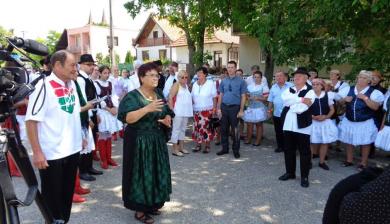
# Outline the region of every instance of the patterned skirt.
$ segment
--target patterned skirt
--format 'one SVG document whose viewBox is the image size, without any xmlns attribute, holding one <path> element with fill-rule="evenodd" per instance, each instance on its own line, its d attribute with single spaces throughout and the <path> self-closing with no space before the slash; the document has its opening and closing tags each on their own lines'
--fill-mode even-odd
<svg viewBox="0 0 390 224">
<path fill-rule="evenodd" d="M 214 133 L 209 124 L 210 123 L 210 119 L 212 115 L 212 110 L 206 110 L 204 111 L 198 111 L 194 112 L 194 122 L 193 129 L 192 138 L 195 142 L 199 144 L 208 142 L 212 141 L 214 137 Z"/>
</svg>

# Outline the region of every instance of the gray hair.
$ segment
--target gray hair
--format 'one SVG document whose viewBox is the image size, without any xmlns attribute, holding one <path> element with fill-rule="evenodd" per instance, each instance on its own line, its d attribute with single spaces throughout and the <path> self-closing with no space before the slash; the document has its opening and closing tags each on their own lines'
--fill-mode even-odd
<svg viewBox="0 0 390 224">
<path fill-rule="evenodd" d="M 362 76 L 367 78 L 371 83 L 372 79 L 372 72 L 367 70 L 362 70 L 360 71 L 358 76 Z"/>
<path fill-rule="evenodd" d="M 50 61 L 50 62 L 53 68 L 56 62 L 60 62 L 60 63 L 63 67 L 65 64 L 65 62 L 68 56 L 68 55 L 72 54 L 68 51 L 66 50 L 60 50 L 56 52 L 51 56 Z"/>
<path fill-rule="evenodd" d="M 184 77 L 182 76 L 188 73 L 184 70 L 180 70 L 178 73 L 177 78 L 179 78 Z"/>
</svg>

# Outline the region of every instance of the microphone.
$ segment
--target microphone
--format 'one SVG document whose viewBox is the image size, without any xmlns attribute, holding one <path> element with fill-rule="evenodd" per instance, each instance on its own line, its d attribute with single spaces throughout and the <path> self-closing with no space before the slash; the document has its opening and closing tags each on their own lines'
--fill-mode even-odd
<svg viewBox="0 0 390 224">
<path fill-rule="evenodd" d="M 24 49 L 26 52 L 31 53 L 37 55 L 44 56 L 48 55 L 48 47 L 34 40 L 28 39 L 24 39 L 17 37 L 13 37 L 15 38 L 9 38 L 8 40 L 17 47 L 20 48 Z"/>
</svg>

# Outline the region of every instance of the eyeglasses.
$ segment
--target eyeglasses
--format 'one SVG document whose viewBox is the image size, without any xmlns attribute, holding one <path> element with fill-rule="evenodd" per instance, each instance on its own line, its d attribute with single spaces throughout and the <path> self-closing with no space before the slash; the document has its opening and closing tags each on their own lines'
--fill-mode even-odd
<svg viewBox="0 0 390 224">
<path fill-rule="evenodd" d="M 160 78 L 160 74 L 154 73 L 150 74 L 145 74 L 145 76 L 149 76 L 150 77 L 159 79 Z"/>
</svg>

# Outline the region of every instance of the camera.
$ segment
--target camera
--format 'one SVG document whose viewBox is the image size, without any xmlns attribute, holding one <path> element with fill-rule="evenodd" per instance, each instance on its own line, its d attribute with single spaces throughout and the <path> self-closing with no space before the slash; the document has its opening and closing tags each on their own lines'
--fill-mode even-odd
<svg viewBox="0 0 390 224">
<path fill-rule="evenodd" d="M 20 224 L 18 212 L 18 207 L 29 206 L 35 201 L 46 223 L 62 223 L 58 220 L 54 220 L 47 205 L 45 204 L 38 188 L 38 182 L 36 177 L 27 152 L 21 141 L 17 125 L 15 104 L 23 100 L 34 91 L 34 81 L 29 83 L 28 73 L 24 62 L 29 61 L 36 64 L 25 52 L 43 56 L 48 55 L 48 48 L 44 45 L 33 40 L 27 40 L 16 37 L 12 38 L 6 38 L 8 44 L 7 48 L 0 45 L 0 64 L 6 65 L 0 68 L 0 122 L 10 121 L 12 127 L 0 129 L 0 224 Z M 16 196 L 8 168 L 7 153 L 11 153 L 17 166 L 22 174 L 28 189 L 25 199 L 21 200 Z M 18 50 L 19 54 L 13 52 Z"/>
</svg>

